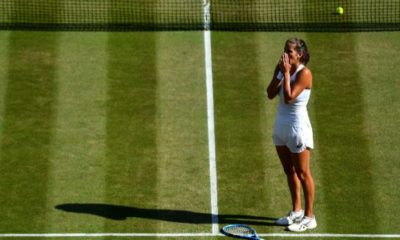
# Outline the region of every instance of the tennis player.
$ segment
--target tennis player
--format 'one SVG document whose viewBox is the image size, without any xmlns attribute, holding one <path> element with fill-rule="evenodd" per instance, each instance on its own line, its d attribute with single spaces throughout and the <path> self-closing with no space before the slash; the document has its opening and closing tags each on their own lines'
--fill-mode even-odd
<svg viewBox="0 0 400 240">
<path fill-rule="evenodd" d="M 307 110 L 307 104 L 310 97 L 312 85 L 312 73 L 306 66 L 310 58 L 306 43 L 302 39 L 292 38 L 286 41 L 283 53 L 275 69 L 273 77 L 267 89 L 268 98 L 271 99 L 278 95 L 280 99 L 278 105 L 274 128 L 273 141 L 276 147 L 276 150 L 286 175 L 289 188 L 291 194 L 292 208 L 288 215 L 278 219 L 275 224 L 287 226 L 290 231 L 300 232 L 316 228 L 317 224 L 315 216 L 313 214 L 313 206 L 315 190 L 314 180 L 311 174 L 310 165 L 310 151 L 313 147 L 313 134 Z M 302 210 L 301 193 L 302 189 L 304 193 L 305 207 Z"/>
</svg>

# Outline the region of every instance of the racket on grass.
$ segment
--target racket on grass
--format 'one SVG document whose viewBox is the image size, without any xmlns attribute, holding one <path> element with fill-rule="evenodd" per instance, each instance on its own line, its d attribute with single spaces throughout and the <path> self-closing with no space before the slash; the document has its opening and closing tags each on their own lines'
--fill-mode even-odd
<svg viewBox="0 0 400 240">
<path fill-rule="evenodd" d="M 228 236 L 239 238 L 257 240 L 261 240 L 263 239 L 259 238 L 255 230 L 249 226 L 248 225 L 240 224 L 233 224 L 225 226 L 221 229 L 221 231 L 222 233 Z"/>
</svg>

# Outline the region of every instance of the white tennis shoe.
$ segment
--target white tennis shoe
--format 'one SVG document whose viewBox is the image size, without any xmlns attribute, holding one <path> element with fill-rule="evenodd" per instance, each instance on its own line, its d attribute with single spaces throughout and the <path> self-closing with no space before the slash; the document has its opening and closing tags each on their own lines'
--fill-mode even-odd
<svg viewBox="0 0 400 240">
<path fill-rule="evenodd" d="M 293 211 L 289 212 L 290 213 L 286 216 L 278 219 L 275 223 L 278 225 L 284 226 L 288 226 L 293 224 L 297 222 L 299 222 L 303 219 L 304 215 L 304 210 L 302 210 L 298 212 Z"/>
<path fill-rule="evenodd" d="M 288 226 L 288 230 L 294 232 L 303 232 L 307 230 L 315 229 L 317 226 L 317 224 L 315 216 L 309 217 L 305 216 L 300 220 L 302 221 L 298 222 L 292 224 Z"/>
</svg>

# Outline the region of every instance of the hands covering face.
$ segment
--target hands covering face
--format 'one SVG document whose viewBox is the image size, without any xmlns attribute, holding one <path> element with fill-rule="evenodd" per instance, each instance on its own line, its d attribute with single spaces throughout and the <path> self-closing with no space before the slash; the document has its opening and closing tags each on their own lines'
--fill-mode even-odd
<svg viewBox="0 0 400 240">
<path fill-rule="evenodd" d="M 283 53 L 279 61 L 279 66 L 282 73 L 289 72 L 291 68 L 291 60 L 288 55 L 287 53 Z"/>
</svg>

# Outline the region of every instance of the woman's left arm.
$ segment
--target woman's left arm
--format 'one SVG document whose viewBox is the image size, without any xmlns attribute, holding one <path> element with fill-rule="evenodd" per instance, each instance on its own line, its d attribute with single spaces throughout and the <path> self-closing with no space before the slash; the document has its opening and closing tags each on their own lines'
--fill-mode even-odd
<svg viewBox="0 0 400 240">
<path fill-rule="evenodd" d="M 283 86 L 284 88 L 284 97 L 285 103 L 292 103 L 301 93 L 304 89 L 311 89 L 312 85 L 312 76 L 311 71 L 307 68 L 303 68 L 297 75 L 295 80 L 292 84 L 290 81 L 290 74 L 285 74 Z"/>
</svg>

